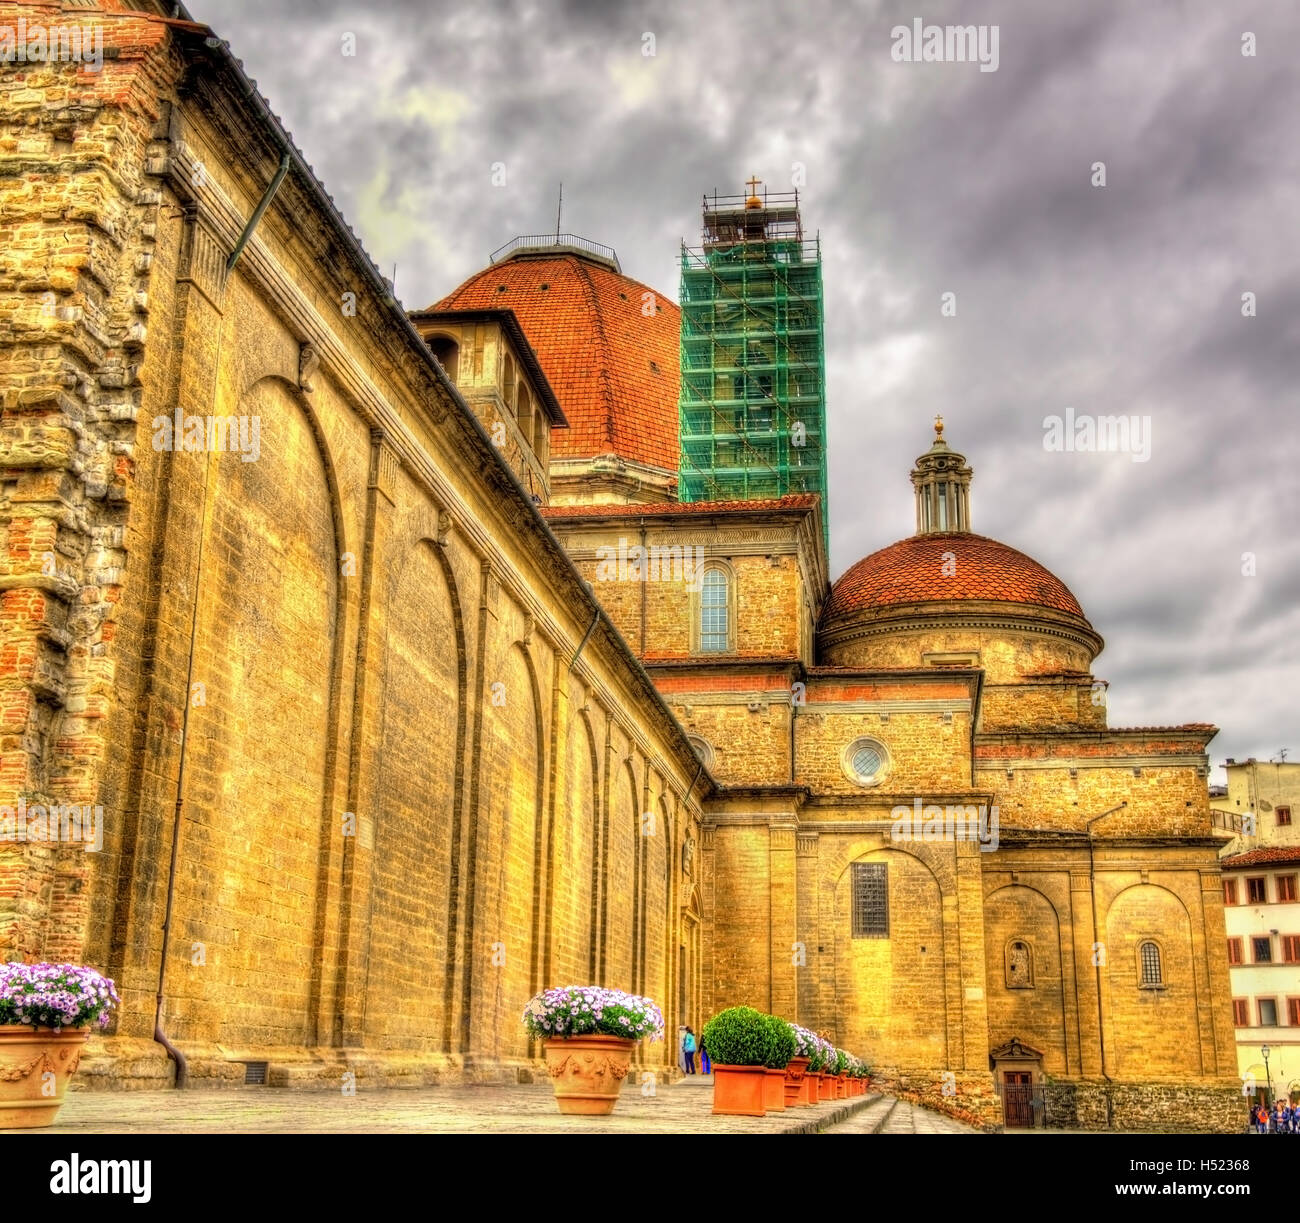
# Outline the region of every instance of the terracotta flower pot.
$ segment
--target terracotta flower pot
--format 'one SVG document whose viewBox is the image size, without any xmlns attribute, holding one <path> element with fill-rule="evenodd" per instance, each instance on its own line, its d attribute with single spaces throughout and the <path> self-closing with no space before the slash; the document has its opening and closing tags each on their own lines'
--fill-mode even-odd
<svg viewBox="0 0 1300 1223">
<path fill-rule="evenodd" d="M 785 1105 L 785 1069 L 778 1070 L 767 1067 L 765 1076 L 764 1093 L 764 1107 L 766 1112 L 773 1112 L 784 1111 Z"/>
<path fill-rule="evenodd" d="M 636 1042 L 627 1038 L 593 1034 L 544 1041 L 544 1052 L 559 1111 L 571 1115 L 608 1115 L 614 1111 Z"/>
<path fill-rule="evenodd" d="M 820 1072 L 807 1071 L 804 1078 L 804 1090 L 802 1102 L 806 1105 L 816 1105 L 819 1101 L 819 1093 Z"/>
<path fill-rule="evenodd" d="M 52 1125 L 62 1104 L 68 1085 L 76 1071 L 88 1033 L 85 1028 L 66 1028 L 59 1031 L 27 1025 L 0 1025 L 0 1129 L 33 1128 Z"/>
<path fill-rule="evenodd" d="M 819 1101 L 835 1100 L 836 1096 L 835 1075 L 824 1073 L 820 1076 L 819 1091 Z"/>
<path fill-rule="evenodd" d="M 795 1057 L 790 1060 L 784 1072 L 784 1103 L 787 1108 L 806 1103 L 806 1091 L 804 1084 L 806 1069 L 810 1059 L 803 1057 Z"/>
<path fill-rule="evenodd" d="M 835 1085 L 835 1099 L 846 1099 L 848 1096 L 848 1083 L 847 1076 L 841 1075 L 837 1075 Z"/>
<path fill-rule="evenodd" d="M 768 1075 L 764 1067 L 727 1066 L 714 1062 L 713 1067 L 713 1114 L 752 1116 L 765 1116 L 764 1100 Z"/>
</svg>

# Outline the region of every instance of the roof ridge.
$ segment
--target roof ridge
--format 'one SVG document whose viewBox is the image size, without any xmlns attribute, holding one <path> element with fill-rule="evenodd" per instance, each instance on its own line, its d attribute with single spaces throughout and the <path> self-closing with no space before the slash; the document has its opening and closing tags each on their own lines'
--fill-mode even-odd
<svg viewBox="0 0 1300 1223">
<path fill-rule="evenodd" d="M 570 256 L 574 261 L 577 272 L 584 285 L 592 310 L 601 348 L 598 372 L 606 407 L 606 436 L 610 446 L 616 446 L 615 433 L 615 410 L 614 395 L 609 372 L 613 361 L 613 353 L 605 327 L 603 312 L 597 291 L 585 264 L 575 256 Z"/>
</svg>

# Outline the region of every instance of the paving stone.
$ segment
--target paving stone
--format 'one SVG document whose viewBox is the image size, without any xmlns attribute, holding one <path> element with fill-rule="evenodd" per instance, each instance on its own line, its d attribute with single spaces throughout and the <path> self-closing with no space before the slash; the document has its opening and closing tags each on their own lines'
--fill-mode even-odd
<svg viewBox="0 0 1300 1223">
<path fill-rule="evenodd" d="M 636 1087 L 624 1089 L 614 1114 L 601 1118 L 560 1116 L 549 1084 L 512 1086 L 453 1086 L 415 1090 L 390 1089 L 362 1090 L 347 1098 L 342 1093 L 235 1087 L 224 1090 L 70 1093 L 55 1126 L 32 1132 L 69 1134 L 112 1133 L 331 1133 L 784 1133 L 833 1123 L 876 1103 L 880 1097 L 828 1102 L 756 1118 L 713 1116 L 712 1092 L 694 1084 L 660 1086 L 654 1096 L 643 1096 Z"/>
</svg>

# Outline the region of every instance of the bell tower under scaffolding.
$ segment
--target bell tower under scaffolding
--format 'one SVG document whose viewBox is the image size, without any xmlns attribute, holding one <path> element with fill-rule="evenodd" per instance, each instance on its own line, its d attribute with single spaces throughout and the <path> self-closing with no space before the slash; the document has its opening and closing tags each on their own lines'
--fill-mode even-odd
<svg viewBox="0 0 1300 1223">
<path fill-rule="evenodd" d="M 756 178 L 749 179 L 749 195 L 706 195 L 703 199 L 703 246 L 681 250 L 681 354 L 679 499 L 683 502 L 774 499 L 795 492 L 821 495 L 824 542 L 828 548 L 823 300 L 819 237 L 804 238 L 797 191 L 769 193 Z"/>
</svg>

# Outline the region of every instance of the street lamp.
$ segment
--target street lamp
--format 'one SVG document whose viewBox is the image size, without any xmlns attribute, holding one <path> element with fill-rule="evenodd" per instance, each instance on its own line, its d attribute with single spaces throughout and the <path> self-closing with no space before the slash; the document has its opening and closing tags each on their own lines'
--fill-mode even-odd
<svg viewBox="0 0 1300 1223">
<path fill-rule="evenodd" d="M 1269 1055 L 1270 1051 L 1269 1046 L 1266 1044 L 1262 1046 L 1261 1051 L 1265 1063 L 1266 1077 L 1266 1095 L 1265 1104 L 1266 1108 L 1271 1108 L 1271 1078 L 1269 1073 L 1268 1064 Z"/>
</svg>

